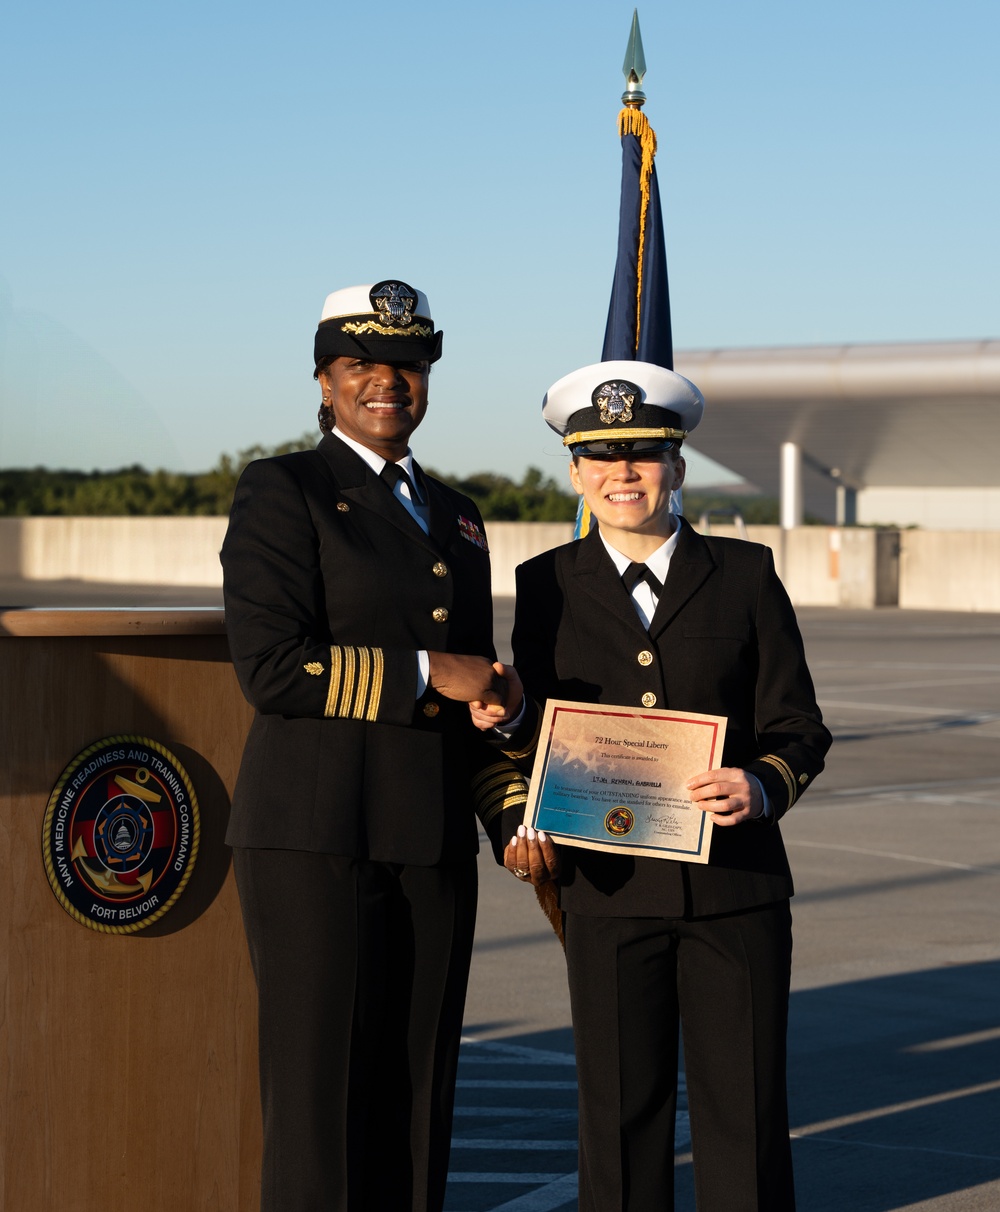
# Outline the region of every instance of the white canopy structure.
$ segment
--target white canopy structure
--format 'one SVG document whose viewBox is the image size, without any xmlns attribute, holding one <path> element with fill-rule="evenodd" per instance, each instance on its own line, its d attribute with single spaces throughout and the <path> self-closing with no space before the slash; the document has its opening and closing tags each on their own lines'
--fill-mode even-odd
<svg viewBox="0 0 1000 1212">
<path fill-rule="evenodd" d="M 692 445 L 747 480 L 766 494 L 782 497 L 782 525 L 799 525 L 803 513 L 828 521 L 928 526 L 939 529 L 1000 529 L 1000 339 L 912 344 L 850 345 L 678 352 L 676 369 L 697 384 L 706 397 L 706 412 Z"/>
</svg>

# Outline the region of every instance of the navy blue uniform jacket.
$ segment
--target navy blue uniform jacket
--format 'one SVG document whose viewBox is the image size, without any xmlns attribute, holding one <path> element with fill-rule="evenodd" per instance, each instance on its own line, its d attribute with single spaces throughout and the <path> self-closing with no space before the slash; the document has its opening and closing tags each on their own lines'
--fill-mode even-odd
<svg viewBox="0 0 1000 1212">
<path fill-rule="evenodd" d="M 222 553 L 226 622 L 233 662 L 244 694 L 256 710 L 235 790 L 227 839 L 232 846 L 302 850 L 426 866 L 468 857 L 479 848 L 474 809 L 496 832 L 502 807 L 524 802 L 522 777 L 472 728 L 467 707 L 429 692 L 416 701 L 418 649 L 493 656 L 490 571 L 480 515 L 472 501 L 430 477 L 424 477 L 430 507 L 430 535 L 425 534 L 362 459 L 339 439 L 326 435 L 316 449 L 253 462 L 241 476 Z"/>
<path fill-rule="evenodd" d="M 529 696 L 542 705 L 548 698 L 640 707 L 644 695 L 655 694 L 655 706 L 728 717 L 722 765 L 746 768 L 760 779 L 774 810 L 773 819 L 714 829 L 709 865 L 622 856 L 564 846 L 560 893 L 562 910 L 586 915 L 688 917 L 732 912 L 788 898 L 794 887 L 777 822 L 822 769 L 831 737 L 822 722 L 792 605 L 776 574 L 769 548 L 744 541 L 700 536 L 684 521 L 655 615 L 647 632 L 596 530 L 583 539 L 545 553 L 518 567 L 513 659 Z M 503 747 L 525 767 L 534 751 L 538 716 L 533 711 Z M 511 812 L 503 822 L 507 839 L 516 822 Z"/>
</svg>

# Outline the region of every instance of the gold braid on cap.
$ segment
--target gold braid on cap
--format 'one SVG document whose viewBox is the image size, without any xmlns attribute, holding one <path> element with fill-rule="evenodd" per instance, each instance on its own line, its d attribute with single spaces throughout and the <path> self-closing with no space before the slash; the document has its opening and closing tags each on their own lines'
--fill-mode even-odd
<svg viewBox="0 0 1000 1212">
<path fill-rule="evenodd" d="M 417 336 L 427 338 L 433 336 L 433 326 L 414 322 L 403 328 L 383 325 L 374 320 L 367 320 L 356 322 L 350 321 L 341 325 L 341 332 L 357 335 L 366 335 L 370 333 L 393 337 Z"/>
<path fill-rule="evenodd" d="M 659 428 L 623 428 L 618 430 L 584 431 L 566 435 L 563 439 L 563 445 L 568 446 L 591 441 L 609 442 L 614 444 L 625 443 L 643 439 L 674 439 L 681 440 L 687 437 L 688 431 L 666 427 Z"/>
</svg>

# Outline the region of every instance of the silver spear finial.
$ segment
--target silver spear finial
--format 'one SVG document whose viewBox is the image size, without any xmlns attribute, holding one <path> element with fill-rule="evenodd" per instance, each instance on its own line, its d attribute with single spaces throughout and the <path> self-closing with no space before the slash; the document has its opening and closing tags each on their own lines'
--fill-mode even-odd
<svg viewBox="0 0 1000 1212">
<path fill-rule="evenodd" d="M 638 17 L 636 8 L 634 14 L 626 54 L 622 70 L 626 80 L 626 90 L 622 96 L 622 102 L 628 107 L 641 108 L 647 98 L 640 88 L 646 69 Z"/>
</svg>

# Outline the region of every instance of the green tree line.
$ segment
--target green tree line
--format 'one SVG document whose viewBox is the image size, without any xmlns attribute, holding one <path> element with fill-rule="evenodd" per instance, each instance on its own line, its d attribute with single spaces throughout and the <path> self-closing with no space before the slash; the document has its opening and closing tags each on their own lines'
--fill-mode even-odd
<svg viewBox="0 0 1000 1212">
<path fill-rule="evenodd" d="M 42 468 L 0 470 L 0 516 L 171 516 L 228 515 L 238 478 L 246 464 L 255 459 L 314 447 L 315 436 L 308 434 L 270 449 L 258 445 L 232 455 L 223 454 L 211 470 L 200 473 L 180 473 L 161 470 L 150 471 L 139 465 L 111 471 L 79 471 Z M 473 499 L 487 521 L 569 521 L 576 517 L 577 497 L 564 485 L 536 468 L 528 468 L 520 482 L 498 473 L 481 472 L 466 476 L 430 473 Z M 769 498 L 740 498 L 739 507 L 747 522 L 777 522 L 777 503 Z M 684 492 L 685 513 L 694 520 L 706 509 L 725 509 L 733 499 L 722 495 Z"/>
</svg>

